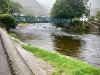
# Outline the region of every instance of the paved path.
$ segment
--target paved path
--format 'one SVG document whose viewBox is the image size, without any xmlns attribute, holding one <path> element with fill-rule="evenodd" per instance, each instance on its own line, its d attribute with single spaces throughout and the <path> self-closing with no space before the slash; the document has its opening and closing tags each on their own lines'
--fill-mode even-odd
<svg viewBox="0 0 100 75">
<path fill-rule="evenodd" d="M 9 67 L 6 54 L 5 53 L 2 45 L 1 38 L 0 36 L 0 75 L 12 75 L 12 74 Z"/>
</svg>

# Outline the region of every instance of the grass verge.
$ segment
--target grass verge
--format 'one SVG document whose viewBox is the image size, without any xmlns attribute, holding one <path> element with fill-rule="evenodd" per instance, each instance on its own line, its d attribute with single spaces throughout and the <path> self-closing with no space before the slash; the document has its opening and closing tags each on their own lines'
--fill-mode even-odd
<svg viewBox="0 0 100 75">
<path fill-rule="evenodd" d="M 16 34 L 15 34 L 11 32 L 7 34 L 9 34 L 9 35 L 15 38 L 17 37 Z"/>
<path fill-rule="evenodd" d="M 17 43 L 20 44 L 20 41 L 18 39 L 14 38 L 13 40 Z"/>
<path fill-rule="evenodd" d="M 18 36 L 14 33 L 10 32 L 11 33 L 7 33 L 12 37 L 13 41 L 14 41 L 19 44 L 24 44 L 16 37 Z"/>
<path fill-rule="evenodd" d="M 56 71 L 51 75 L 100 75 L 100 69 L 90 65 L 84 62 L 78 61 L 80 60 L 75 60 L 67 56 L 65 56 L 55 53 L 50 52 L 46 50 L 41 49 L 37 47 L 25 45 L 22 45 L 23 48 L 27 50 L 32 52 L 32 54 L 33 52 L 35 56 L 43 59 L 53 65 L 56 69 Z"/>
</svg>

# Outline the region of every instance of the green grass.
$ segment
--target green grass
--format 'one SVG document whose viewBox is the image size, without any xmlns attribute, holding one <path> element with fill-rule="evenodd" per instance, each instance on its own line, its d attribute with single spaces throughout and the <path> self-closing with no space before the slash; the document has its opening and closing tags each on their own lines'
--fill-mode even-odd
<svg viewBox="0 0 100 75">
<path fill-rule="evenodd" d="M 10 32 L 9 34 L 8 32 L 9 35 L 15 38 L 16 38 L 16 34 Z"/>
<path fill-rule="evenodd" d="M 11 33 L 7 33 L 12 37 L 13 37 L 13 41 L 14 41 L 19 44 L 21 44 L 21 41 L 18 39 L 17 38 L 16 34 L 9 32 Z"/>
<path fill-rule="evenodd" d="M 100 69 L 90 65 L 84 62 L 82 62 L 78 60 L 73 59 L 67 56 L 65 56 L 55 53 L 50 52 L 46 50 L 41 49 L 36 47 L 26 45 L 22 45 L 23 48 L 27 50 L 32 52 L 32 54 L 33 52 L 35 56 L 43 59 L 48 62 L 52 65 L 54 65 L 52 66 L 56 68 L 56 69 L 54 73 L 51 75 L 100 75 Z"/>
<path fill-rule="evenodd" d="M 19 44 L 20 44 L 20 41 L 18 39 L 14 38 L 14 41 Z"/>
</svg>

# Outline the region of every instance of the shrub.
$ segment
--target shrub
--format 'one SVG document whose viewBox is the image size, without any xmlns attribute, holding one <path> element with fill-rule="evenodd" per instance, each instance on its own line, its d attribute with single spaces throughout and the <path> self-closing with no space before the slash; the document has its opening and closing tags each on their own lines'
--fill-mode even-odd
<svg viewBox="0 0 100 75">
<path fill-rule="evenodd" d="M 12 15 L 8 14 L 3 14 L 1 15 L 0 16 L 0 22 L 4 24 L 3 28 L 4 26 L 8 32 L 11 28 L 16 28 L 17 24 L 15 19 Z"/>
<path fill-rule="evenodd" d="M 93 17 L 92 15 L 89 19 L 89 21 L 94 21 L 95 19 L 94 15 Z"/>
<path fill-rule="evenodd" d="M 80 20 L 80 18 L 74 18 L 72 21 L 73 27 L 74 25 L 74 30 L 85 30 L 87 26 L 86 26 L 85 22 Z"/>
<path fill-rule="evenodd" d="M 100 20 L 100 15 L 98 18 L 99 22 Z"/>
<path fill-rule="evenodd" d="M 80 19 L 79 18 L 75 18 L 71 21 L 74 23 L 76 23 L 80 22 Z"/>
<path fill-rule="evenodd" d="M 97 11 L 96 14 L 97 19 L 100 20 L 100 11 Z"/>
<path fill-rule="evenodd" d="M 79 18 L 76 18 L 72 19 L 72 24 L 75 28 L 76 27 L 79 25 L 80 19 Z"/>
</svg>

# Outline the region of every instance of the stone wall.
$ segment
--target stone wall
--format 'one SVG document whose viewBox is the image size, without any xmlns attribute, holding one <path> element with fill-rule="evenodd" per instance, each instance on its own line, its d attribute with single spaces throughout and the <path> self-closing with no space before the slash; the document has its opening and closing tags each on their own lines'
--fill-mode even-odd
<svg viewBox="0 0 100 75">
<path fill-rule="evenodd" d="M 99 30 L 100 28 L 94 24 L 88 21 L 85 22 L 88 24 L 88 30 L 91 32 L 99 32 Z"/>
</svg>

